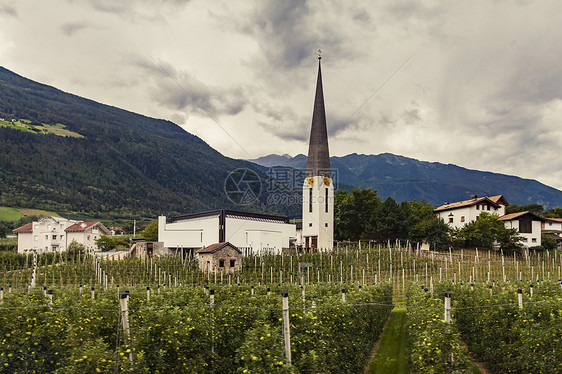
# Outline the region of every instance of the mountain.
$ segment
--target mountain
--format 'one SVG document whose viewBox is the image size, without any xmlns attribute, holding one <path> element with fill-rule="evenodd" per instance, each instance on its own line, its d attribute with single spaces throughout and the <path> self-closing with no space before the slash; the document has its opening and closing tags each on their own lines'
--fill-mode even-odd
<svg viewBox="0 0 562 374">
<path fill-rule="evenodd" d="M 397 201 L 424 200 L 436 206 L 449 202 L 464 200 L 474 195 L 482 196 L 503 194 L 511 204 L 525 205 L 535 203 L 541 204 L 545 209 L 562 205 L 562 191 L 552 188 L 537 181 L 496 173 L 466 169 L 455 165 L 421 161 L 414 159 L 388 153 L 376 155 L 353 154 L 347 156 L 330 158 L 332 168 L 336 173 L 336 186 L 348 190 L 350 185 L 356 188 L 374 188 L 382 198 L 391 197 Z M 264 167 L 288 167 L 298 169 L 306 169 L 306 156 L 300 154 L 292 158 L 285 156 L 271 155 L 249 161 Z"/>
<path fill-rule="evenodd" d="M 246 162 L 225 157 L 197 137 L 186 132 L 172 122 L 147 117 L 76 96 L 22 77 L 0 66 L 0 202 L 0 206 L 28 207 L 53 210 L 63 214 L 70 213 L 85 214 L 99 218 L 153 216 L 160 214 L 188 213 L 221 208 L 294 215 L 299 213 L 288 205 L 268 206 L 266 190 L 261 187 L 269 181 L 263 172 Z M 230 172 L 238 169 L 233 179 Z M 257 200 L 252 197 L 253 192 L 257 194 Z"/>
</svg>

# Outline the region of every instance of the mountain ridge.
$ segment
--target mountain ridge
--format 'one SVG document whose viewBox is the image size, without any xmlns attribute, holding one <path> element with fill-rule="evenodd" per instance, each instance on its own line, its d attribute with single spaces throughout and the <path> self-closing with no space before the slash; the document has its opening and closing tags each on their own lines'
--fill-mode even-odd
<svg viewBox="0 0 562 374">
<path fill-rule="evenodd" d="M 391 197 L 397 201 L 424 200 L 435 206 L 448 202 L 468 199 L 473 195 L 481 196 L 503 194 L 511 204 L 525 205 L 536 202 L 547 208 L 562 205 L 562 191 L 532 179 L 527 179 L 516 176 L 486 171 L 480 171 L 466 168 L 449 163 L 429 162 L 389 153 L 370 155 L 353 153 L 342 157 L 334 156 L 330 158 L 333 170 L 337 170 L 337 176 L 340 184 L 357 188 L 375 188 L 382 198 Z M 272 154 L 248 161 L 270 168 L 279 167 L 286 167 L 306 169 L 306 156 L 301 154 L 288 158 Z"/>
</svg>

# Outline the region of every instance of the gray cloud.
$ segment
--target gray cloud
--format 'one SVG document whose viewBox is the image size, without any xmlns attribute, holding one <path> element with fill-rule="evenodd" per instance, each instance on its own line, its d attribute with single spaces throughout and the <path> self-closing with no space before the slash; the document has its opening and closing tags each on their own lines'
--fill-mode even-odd
<svg viewBox="0 0 562 374">
<path fill-rule="evenodd" d="M 88 0 L 91 7 L 98 11 L 115 15 L 127 19 L 135 21 L 139 20 L 143 20 L 165 22 L 165 17 L 172 15 L 184 7 L 191 0 L 150 0 L 152 1 L 136 0 L 119 1 L 109 0 Z"/>
<path fill-rule="evenodd" d="M 61 25 L 61 29 L 64 34 L 68 36 L 73 36 L 78 32 L 82 30 L 91 27 L 93 27 L 87 23 L 83 22 L 74 22 L 72 23 L 68 23 Z"/>
<path fill-rule="evenodd" d="M 15 7 L 7 4 L 0 4 L 0 14 L 1 14 L 13 17 L 18 17 L 18 13 Z"/>
<path fill-rule="evenodd" d="M 182 70 L 178 70 L 170 64 L 164 61 L 154 61 L 136 58 L 133 63 L 145 73 L 151 82 L 150 96 L 152 100 L 169 109 L 184 111 L 184 116 L 189 116 L 193 113 L 198 113 L 203 116 L 210 115 L 214 117 L 226 115 L 231 116 L 237 115 L 244 109 L 248 102 L 244 88 L 240 87 L 233 87 L 226 89 L 218 87 L 213 87 L 202 82 L 192 75 Z"/>
</svg>

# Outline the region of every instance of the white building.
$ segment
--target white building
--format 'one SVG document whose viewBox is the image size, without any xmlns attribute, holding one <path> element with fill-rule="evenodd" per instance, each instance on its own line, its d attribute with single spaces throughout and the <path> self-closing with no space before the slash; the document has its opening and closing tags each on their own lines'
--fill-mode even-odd
<svg viewBox="0 0 562 374">
<path fill-rule="evenodd" d="M 84 245 L 87 249 L 96 250 L 95 240 L 102 235 L 108 235 L 109 231 L 99 222 L 81 222 L 55 217 L 48 216 L 27 224 L 14 230 L 18 237 L 18 253 L 24 253 L 25 251 L 33 250 L 39 253 L 59 251 L 65 251 L 73 240 Z"/>
<path fill-rule="evenodd" d="M 111 231 L 99 222 L 78 222 L 73 225 L 69 227 L 65 230 L 67 234 L 68 244 L 72 243 L 72 241 L 76 241 L 76 242 L 84 245 L 87 251 L 88 250 L 97 252 L 98 248 L 95 242 L 98 239 L 102 236 L 111 235 Z"/>
<path fill-rule="evenodd" d="M 491 214 L 495 214 L 501 217 L 505 214 L 505 209 L 509 204 L 502 194 L 490 197 L 473 197 L 472 199 L 453 203 L 447 203 L 435 209 L 434 212 L 448 224 L 451 228 L 461 228 L 468 223 L 477 220 L 481 212 L 486 212 Z"/>
<path fill-rule="evenodd" d="M 542 223 L 545 219 L 527 211 L 504 215 L 498 219 L 503 222 L 507 228 L 514 228 L 517 230 L 519 235 L 523 237 L 523 245 L 526 247 L 540 246 L 541 244 Z"/>
<path fill-rule="evenodd" d="M 168 224 L 165 216 L 159 216 L 158 221 L 158 241 L 164 243 L 164 247 L 183 249 L 198 249 L 219 242 L 229 242 L 246 252 L 257 253 L 269 251 L 275 253 L 281 253 L 281 251 L 290 247 L 290 242 L 296 238 L 296 225 L 289 223 L 288 219 L 284 217 L 226 210 L 213 211 L 193 214 L 172 218 Z"/>
<path fill-rule="evenodd" d="M 542 224 L 542 230 L 544 231 L 551 232 L 559 234 L 559 236 L 562 236 L 562 218 L 548 218 L 547 216 Z"/>
</svg>

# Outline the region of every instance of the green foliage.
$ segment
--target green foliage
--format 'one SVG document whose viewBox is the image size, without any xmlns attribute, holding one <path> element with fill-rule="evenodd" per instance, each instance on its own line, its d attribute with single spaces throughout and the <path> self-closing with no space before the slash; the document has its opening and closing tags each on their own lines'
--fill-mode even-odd
<svg viewBox="0 0 562 374">
<path fill-rule="evenodd" d="M 547 250 L 552 250 L 556 248 L 557 248 L 558 242 L 553 236 L 548 234 L 542 233 L 541 236 L 541 245 Z"/>
<path fill-rule="evenodd" d="M 102 251 L 109 251 L 116 248 L 118 246 L 117 245 L 113 239 L 109 236 L 101 236 L 100 238 L 95 240 L 97 247 Z"/>
<path fill-rule="evenodd" d="M 524 206 L 512 204 L 506 207 L 506 214 L 516 213 L 526 211 L 539 215 L 542 215 L 543 210 L 544 210 L 542 205 L 538 204 L 529 204 Z"/>
<path fill-rule="evenodd" d="M 555 218 L 562 218 L 562 208 L 559 206 L 552 208 L 544 212 L 544 214 L 546 217 Z"/>
<path fill-rule="evenodd" d="M 471 352 L 480 360 L 485 362 L 491 373 L 560 373 L 562 369 L 562 351 L 559 347 L 559 338 L 562 334 L 562 314 L 560 306 L 561 291 L 559 284 L 548 282 L 534 285 L 534 294 L 531 300 L 529 284 L 511 284 L 501 283 L 494 287 L 492 297 L 485 285 L 476 286 L 472 292 L 469 287 L 457 285 L 451 287 L 457 305 L 454 318 L 463 339 L 468 345 Z M 523 288 L 524 309 L 519 309 L 517 303 L 517 288 Z M 476 304 L 482 308 L 473 308 Z"/>
<path fill-rule="evenodd" d="M 15 208 L 9 207 L 0 207 L 0 221 L 4 221 L 8 222 L 15 221 L 19 220 L 23 215 Z"/>
<path fill-rule="evenodd" d="M 408 203 L 404 202 L 398 204 L 390 197 L 381 203 L 376 191 L 369 189 L 359 190 L 355 189 L 350 193 L 339 189 L 335 195 L 335 236 L 337 240 L 344 240 L 349 239 L 356 240 L 363 239 L 383 241 L 400 239 L 404 240 L 408 239 L 414 242 L 429 242 L 434 248 L 441 249 L 446 248 L 450 242 L 448 226 L 436 217 L 430 204 L 414 200 Z"/>
<path fill-rule="evenodd" d="M 0 234 L 0 251 L 16 251 L 17 249 L 17 238 L 3 238 Z"/>
<path fill-rule="evenodd" d="M 158 239 L 158 220 L 153 220 L 141 233 L 141 235 L 145 240 L 150 241 L 157 241 Z"/>
<path fill-rule="evenodd" d="M 467 349 L 461 345 L 459 332 L 454 325 L 445 322 L 443 318 L 443 300 L 431 297 L 430 293 L 422 291 L 418 283 L 410 283 L 408 291 L 408 303 L 411 307 L 408 311 L 408 336 L 410 348 L 410 367 L 413 373 L 468 373 L 470 360 Z"/>
</svg>

